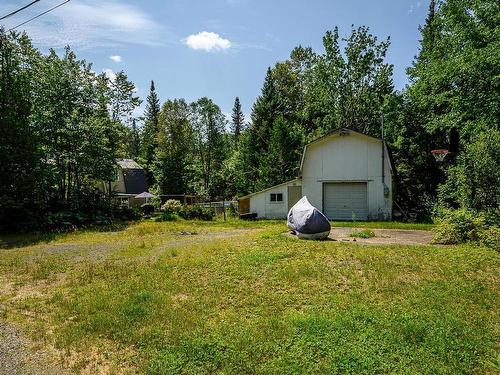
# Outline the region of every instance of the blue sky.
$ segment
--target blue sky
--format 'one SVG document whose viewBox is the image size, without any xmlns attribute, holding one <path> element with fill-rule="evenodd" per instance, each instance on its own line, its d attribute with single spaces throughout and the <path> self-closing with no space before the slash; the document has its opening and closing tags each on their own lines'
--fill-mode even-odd
<svg viewBox="0 0 500 375">
<path fill-rule="evenodd" d="M 92 62 L 96 72 L 124 70 L 134 82 L 142 99 L 146 98 L 150 80 L 154 80 L 161 100 L 182 97 L 191 102 L 204 95 L 212 98 L 227 113 L 231 111 L 235 96 L 239 96 L 247 114 L 260 91 L 267 67 L 287 58 L 292 48 L 298 45 L 311 46 L 317 51 L 322 51 L 322 37 L 326 31 L 338 26 L 342 35 L 348 34 L 352 26 L 368 25 L 373 33 L 381 38 L 392 37 L 388 61 L 394 64 L 394 83 L 399 90 L 406 84 L 405 70 L 417 52 L 419 36 L 418 25 L 425 21 L 428 0 L 226 0 L 150 0 L 140 1 L 118 0 L 73 0 L 61 8 L 24 26 L 38 48 L 45 50 L 51 47 L 58 49 L 69 44 L 80 57 Z M 37 4 L 13 17 L 0 22 L 7 29 L 63 1 L 61 0 L 42 0 Z M 31 0 L 2 0 L 0 7 L 1 16 Z"/>
</svg>

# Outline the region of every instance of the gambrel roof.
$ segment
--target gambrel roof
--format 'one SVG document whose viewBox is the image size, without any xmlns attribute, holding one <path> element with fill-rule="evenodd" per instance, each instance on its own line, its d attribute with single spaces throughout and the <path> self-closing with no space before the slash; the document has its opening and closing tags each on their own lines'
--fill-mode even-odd
<svg viewBox="0 0 500 375">
<path fill-rule="evenodd" d="M 123 169 L 143 169 L 137 162 L 132 159 L 119 159 L 115 162 Z"/>
<path fill-rule="evenodd" d="M 301 159 L 299 171 L 299 176 L 302 176 L 303 166 L 305 158 L 306 153 L 308 146 L 312 145 L 334 135 L 343 135 L 354 134 L 359 135 L 363 137 L 374 139 L 378 141 L 383 142 L 387 151 L 391 171 L 395 174 L 394 162 L 393 164 L 392 155 L 389 150 L 386 143 L 383 139 L 376 137 L 370 136 L 347 128 L 343 128 L 339 130 L 332 131 L 306 144 L 304 147 Z"/>
</svg>

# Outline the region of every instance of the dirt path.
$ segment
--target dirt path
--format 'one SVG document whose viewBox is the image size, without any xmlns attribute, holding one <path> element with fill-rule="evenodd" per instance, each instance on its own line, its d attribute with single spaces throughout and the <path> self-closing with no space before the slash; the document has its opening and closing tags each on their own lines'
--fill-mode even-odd
<svg viewBox="0 0 500 375">
<path fill-rule="evenodd" d="M 332 228 L 329 238 L 337 241 L 348 242 L 353 242 L 369 244 L 388 244 L 411 245 L 427 245 L 431 243 L 433 236 L 433 231 L 417 230 L 391 229 L 372 229 L 376 237 L 368 238 L 357 238 L 349 237 L 349 234 L 355 230 L 362 230 L 363 228 L 343 228 Z"/>
<path fill-rule="evenodd" d="M 31 342 L 17 329 L 4 321 L 0 320 L 0 375 L 44 375 L 65 374 L 64 370 L 60 367 L 54 364 L 53 360 L 48 353 L 42 350 L 36 350 Z"/>
</svg>

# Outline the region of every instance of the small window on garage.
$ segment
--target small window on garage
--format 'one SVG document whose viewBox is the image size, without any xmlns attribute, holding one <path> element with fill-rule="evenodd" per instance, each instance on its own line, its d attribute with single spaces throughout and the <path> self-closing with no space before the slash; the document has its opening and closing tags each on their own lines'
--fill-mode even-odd
<svg viewBox="0 0 500 375">
<path fill-rule="evenodd" d="M 273 202 L 283 202 L 283 194 L 281 193 L 271 193 L 270 196 L 270 201 Z"/>
</svg>

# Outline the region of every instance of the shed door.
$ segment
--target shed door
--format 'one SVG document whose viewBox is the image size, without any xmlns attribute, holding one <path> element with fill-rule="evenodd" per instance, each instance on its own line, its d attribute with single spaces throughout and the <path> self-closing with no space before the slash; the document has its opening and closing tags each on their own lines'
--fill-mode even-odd
<svg viewBox="0 0 500 375">
<path fill-rule="evenodd" d="M 361 183 L 325 183 L 323 186 L 323 206 L 325 215 L 332 220 L 367 220 L 368 215 L 367 192 L 367 185 L 366 181 Z"/>
<path fill-rule="evenodd" d="M 246 199 L 240 199 L 239 202 L 239 214 L 246 214 L 250 212 L 250 199 L 248 198 L 244 198 Z"/>
<path fill-rule="evenodd" d="M 302 187 L 300 186 L 289 186 L 288 189 L 288 210 L 290 210 L 302 197 Z"/>
</svg>

